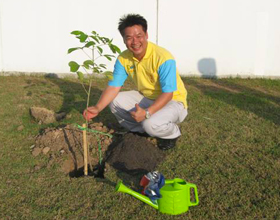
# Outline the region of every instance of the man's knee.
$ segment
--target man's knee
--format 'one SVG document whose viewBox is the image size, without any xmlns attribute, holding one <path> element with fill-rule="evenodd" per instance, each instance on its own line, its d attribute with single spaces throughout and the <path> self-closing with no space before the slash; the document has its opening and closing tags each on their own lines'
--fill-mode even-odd
<svg viewBox="0 0 280 220">
<path fill-rule="evenodd" d="M 152 120 L 152 118 L 148 119 L 147 119 L 142 122 L 142 126 L 145 132 L 151 136 L 152 137 L 164 138 L 167 137 L 176 138 L 172 136 L 175 136 L 177 137 L 180 136 L 180 132 L 179 128 L 175 123 L 169 122 L 160 122 L 156 120 Z"/>
<path fill-rule="evenodd" d="M 142 124 L 143 128 L 147 134 L 148 134 L 153 137 L 157 137 L 158 135 L 158 129 L 156 129 L 160 127 L 156 125 L 154 120 L 151 119 L 151 118 L 149 119 L 144 120 Z"/>
</svg>

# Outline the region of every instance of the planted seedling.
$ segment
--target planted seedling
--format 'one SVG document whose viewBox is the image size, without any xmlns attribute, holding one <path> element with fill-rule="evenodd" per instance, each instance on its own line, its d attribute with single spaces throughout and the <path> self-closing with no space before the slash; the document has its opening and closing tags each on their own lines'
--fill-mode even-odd
<svg viewBox="0 0 280 220">
<path fill-rule="evenodd" d="M 102 74 L 108 77 L 108 78 L 112 77 L 112 72 L 107 71 L 107 65 L 101 62 L 102 58 L 104 58 L 111 62 L 115 55 L 121 52 L 117 46 L 112 43 L 113 39 L 108 39 L 110 38 L 100 36 L 97 32 L 93 31 L 89 34 L 77 30 L 70 33 L 78 39 L 82 46 L 67 49 L 69 54 L 75 51 L 81 51 L 85 54 L 86 58 L 81 64 L 75 61 L 70 61 L 69 63 L 70 71 L 76 73 L 81 84 L 84 89 L 87 95 L 86 110 L 89 106 L 92 83 L 97 74 Z M 84 161 L 84 175 L 87 176 L 88 174 L 88 153 L 89 151 L 87 141 L 88 121 L 86 118 L 84 125 L 79 127 L 83 130 Z M 102 157 L 101 153 L 100 144 L 99 145 L 99 164 L 102 165 Z M 103 133 L 99 132 L 105 135 L 107 135 Z M 104 51 L 110 51 L 108 52 Z M 88 86 L 85 85 L 88 84 Z"/>
</svg>

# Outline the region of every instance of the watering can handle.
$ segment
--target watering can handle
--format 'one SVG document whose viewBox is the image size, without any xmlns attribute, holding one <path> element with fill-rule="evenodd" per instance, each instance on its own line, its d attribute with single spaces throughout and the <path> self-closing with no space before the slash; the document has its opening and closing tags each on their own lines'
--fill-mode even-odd
<svg viewBox="0 0 280 220">
<path fill-rule="evenodd" d="M 195 206 L 198 205 L 199 201 L 198 197 L 197 188 L 195 184 L 189 183 L 188 184 L 190 187 L 190 191 L 192 187 L 194 190 L 195 198 L 195 202 L 193 202 L 189 201 L 189 205 L 190 204 L 189 206 Z"/>
</svg>

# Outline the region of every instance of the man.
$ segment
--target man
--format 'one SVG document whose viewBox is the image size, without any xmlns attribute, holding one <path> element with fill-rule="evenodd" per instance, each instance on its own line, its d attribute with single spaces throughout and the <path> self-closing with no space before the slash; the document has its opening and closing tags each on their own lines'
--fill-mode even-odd
<svg viewBox="0 0 280 220">
<path fill-rule="evenodd" d="M 161 150 L 166 150 L 174 147 L 177 139 L 181 134 L 180 130 L 177 124 L 183 121 L 187 115 L 187 101 L 186 103 L 187 92 L 177 70 L 175 61 L 171 54 L 166 50 L 148 41 L 147 22 L 142 16 L 135 14 L 128 14 L 120 19 L 118 28 L 128 49 L 121 53 L 116 61 L 113 74 L 113 80 L 109 81 L 107 88 L 104 90 L 97 104 L 85 110 L 83 116 L 89 120 L 96 116 L 108 105 L 120 124 L 131 132 L 142 133 L 146 133 L 150 136 L 157 138 L 158 146 Z M 128 76 L 133 80 L 137 87 L 138 91 L 132 91 L 120 92 L 121 88 Z"/>
</svg>

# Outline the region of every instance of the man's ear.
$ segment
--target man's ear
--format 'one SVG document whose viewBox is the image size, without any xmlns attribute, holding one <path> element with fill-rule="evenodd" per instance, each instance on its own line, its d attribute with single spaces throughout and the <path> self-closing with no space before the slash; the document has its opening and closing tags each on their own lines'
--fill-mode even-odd
<svg viewBox="0 0 280 220">
<path fill-rule="evenodd" d="M 148 40 L 148 32 L 146 32 L 146 40 Z"/>
</svg>

